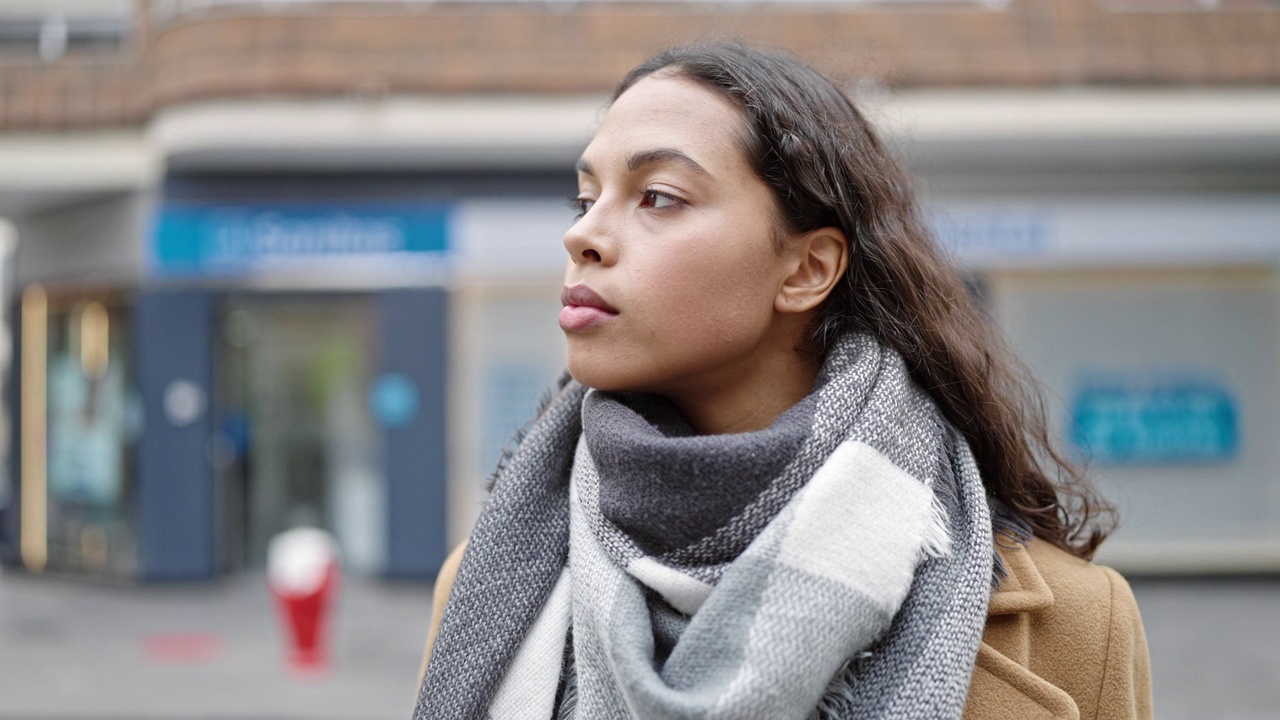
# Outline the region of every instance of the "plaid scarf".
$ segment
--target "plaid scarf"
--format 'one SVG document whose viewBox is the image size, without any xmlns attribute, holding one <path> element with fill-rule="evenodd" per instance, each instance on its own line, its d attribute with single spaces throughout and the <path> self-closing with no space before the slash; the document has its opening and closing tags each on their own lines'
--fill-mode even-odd
<svg viewBox="0 0 1280 720">
<path fill-rule="evenodd" d="M 608 395 L 567 383 L 537 420 L 497 481 L 460 567 L 419 696 L 414 718 L 507 718 L 959 718 L 963 710 L 993 575 L 992 525 L 982 485 L 966 443 L 911 380 L 900 358 L 867 336 L 850 335 L 830 351 L 813 393 L 762 432 L 697 437 L 670 406 L 652 397 Z"/>
</svg>

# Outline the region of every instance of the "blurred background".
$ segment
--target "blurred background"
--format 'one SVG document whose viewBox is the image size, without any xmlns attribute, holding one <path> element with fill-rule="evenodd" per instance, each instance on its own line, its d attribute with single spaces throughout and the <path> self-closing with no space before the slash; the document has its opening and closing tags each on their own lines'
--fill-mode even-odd
<svg viewBox="0 0 1280 720">
<path fill-rule="evenodd" d="M 837 78 L 914 169 L 935 230 L 996 322 L 1046 386 L 1053 429 L 1120 507 L 1124 523 L 1098 557 L 1132 577 L 1152 646 L 1158 718 L 1280 718 L 1280 189 L 1280 2 L 1272 0 L 748 0 L 629 2 L 606 0 L 0 0 L 0 459 L 0 718 L 387 718 L 408 716 L 429 613 L 430 584 L 448 548 L 468 534 L 501 449 L 562 366 L 563 342 L 556 321 L 574 165 L 616 82 L 635 64 L 666 45 L 716 34 L 788 49 Z M 344 563 L 329 672 L 300 679 L 285 666 L 284 638 L 262 576 L 269 539 L 294 526 L 324 527 L 337 539 Z"/>
</svg>

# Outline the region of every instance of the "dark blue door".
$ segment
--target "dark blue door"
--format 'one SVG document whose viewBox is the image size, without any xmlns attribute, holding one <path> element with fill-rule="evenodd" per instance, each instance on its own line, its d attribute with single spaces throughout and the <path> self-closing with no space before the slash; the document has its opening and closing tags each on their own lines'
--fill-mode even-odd
<svg viewBox="0 0 1280 720">
<path fill-rule="evenodd" d="M 210 292 L 197 289 L 144 291 L 139 295 L 135 320 L 137 379 L 144 408 L 144 428 L 138 445 L 136 498 L 139 562 L 144 580 L 190 580 L 211 578 L 215 571 L 215 507 L 211 445 L 213 430 L 209 405 L 212 370 L 212 342 L 213 299 Z"/>
<path fill-rule="evenodd" d="M 447 292 L 442 288 L 385 291 L 378 296 L 381 344 L 380 367 L 371 392 L 375 415 L 383 428 L 388 494 L 388 548 L 385 576 L 433 580 L 446 555 L 446 438 Z"/>
</svg>

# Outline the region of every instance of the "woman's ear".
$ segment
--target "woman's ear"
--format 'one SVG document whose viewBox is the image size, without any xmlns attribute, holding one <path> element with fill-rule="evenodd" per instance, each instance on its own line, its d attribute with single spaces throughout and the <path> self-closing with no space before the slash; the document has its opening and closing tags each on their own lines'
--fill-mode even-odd
<svg viewBox="0 0 1280 720">
<path fill-rule="evenodd" d="M 804 312 L 820 306 L 843 276 L 848 266 L 848 241 L 843 231 L 835 227 L 823 227 L 805 234 L 788 242 L 788 251 L 796 261 L 792 271 L 784 280 L 775 299 L 775 308 L 778 312 L 791 313 Z"/>
</svg>

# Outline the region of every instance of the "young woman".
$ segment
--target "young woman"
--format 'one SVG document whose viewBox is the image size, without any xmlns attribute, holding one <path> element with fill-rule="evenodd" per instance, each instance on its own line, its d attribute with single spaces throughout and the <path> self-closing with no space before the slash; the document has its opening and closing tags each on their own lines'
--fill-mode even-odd
<svg viewBox="0 0 1280 720">
<path fill-rule="evenodd" d="M 1109 509 L 1050 445 L 1040 407 L 928 234 L 905 176 L 847 97 L 816 71 L 791 58 L 729 44 L 677 48 L 644 63 L 625 79 L 579 165 L 578 217 L 563 239 L 569 255 L 560 324 L 567 338 L 569 372 L 502 469 L 469 543 L 449 558 L 437 588 L 436 627 L 414 718 L 454 718 L 1111 718 L 1150 717 L 1150 694 L 1145 642 L 1135 602 L 1122 577 L 1086 561 L 1103 538 Z"/>
</svg>

